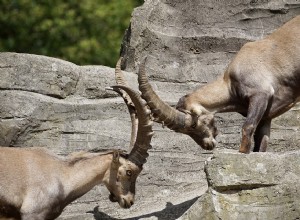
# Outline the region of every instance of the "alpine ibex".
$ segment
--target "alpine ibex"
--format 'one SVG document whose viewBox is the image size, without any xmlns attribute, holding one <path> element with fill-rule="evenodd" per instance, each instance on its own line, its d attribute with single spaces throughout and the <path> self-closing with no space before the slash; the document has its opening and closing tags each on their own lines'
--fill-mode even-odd
<svg viewBox="0 0 300 220">
<path fill-rule="evenodd" d="M 152 123 L 150 119 L 150 111 L 146 105 L 145 101 L 140 97 L 140 94 L 126 87 L 122 77 L 119 60 L 116 69 L 117 81 L 120 85 L 111 88 L 121 94 L 126 102 L 130 104 L 132 120 L 135 124 L 132 133 L 131 143 L 132 149 L 128 155 L 118 150 L 115 150 L 104 153 L 96 152 L 77 152 L 65 157 L 61 157 L 41 148 L 20 148 L 0 147 L 0 218 L 10 218 L 26 220 L 44 220 L 54 219 L 59 216 L 64 208 L 73 201 L 89 191 L 96 185 L 103 183 L 111 193 L 109 197 L 112 202 L 118 202 L 121 207 L 128 208 L 132 206 L 134 202 L 136 180 L 148 156 L 147 150 L 151 147 L 150 143 L 152 136 Z"/>
<path fill-rule="evenodd" d="M 253 151 L 266 151 L 270 134 L 271 120 L 287 111 L 297 103 L 300 99 L 300 16 L 297 16 L 272 33 L 264 39 L 253 42 L 246 43 L 228 66 L 223 75 L 214 81 L 180 98 L 175 109 L 164 102 L 157 96 L 151 87 L 145 74 L 145 59 L 141 64 L 139 72 L 139 87 L 143 97 L 147 102 L 157 121 L 165 124 L 172 130 L 189 135 L 193 140 L 203 148 L 210 150 L 214 148 L 216 144 L 215 138 L 217 134 L 217 130 L 214 124 L 214 114 L 225 112 L 237 112 L 247 117 L 242 127 L 242 137 L 239 151 L 243 153 L 249 153 L 251 146 L 251 140 L 254 134 L 254 147 Z"/>
</svg>

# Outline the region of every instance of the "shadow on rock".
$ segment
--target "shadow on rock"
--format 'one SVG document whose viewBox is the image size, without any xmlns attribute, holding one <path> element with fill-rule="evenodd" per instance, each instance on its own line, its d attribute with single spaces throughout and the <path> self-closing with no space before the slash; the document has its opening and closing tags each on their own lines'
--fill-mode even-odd
<svg viewBox="0 0 300 220">
<path fill-rule="evenodd" d="M 178 218 L 184 214 L 197 200 L 200 197 L 197 197 L 182 203 L 175 205 L 169 202 L 167 202 L 166 206 L 163 210 L 143 215 L 135 217 L 129 218 L 124 218 L 120 219 L 111 217 L 108 215 L 100 211 L 98 206 L 95 207 L 93 212 L 95 220 L 137 220 L 143 218 L 157 217 L 158 220 L 174 220 Z"/>
</svg>

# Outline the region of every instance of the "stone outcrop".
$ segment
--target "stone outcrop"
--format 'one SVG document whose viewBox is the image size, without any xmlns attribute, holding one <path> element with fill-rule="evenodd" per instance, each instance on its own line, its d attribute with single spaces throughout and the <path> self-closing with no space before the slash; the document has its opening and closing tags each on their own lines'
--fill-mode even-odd
<svg viewBox="0 0 300 220">
<path fill-rule="evenodd" d="M 299 162 L 300 151 L 289 152 L 281 154 L 275 153 L 253 153 L 249 155 L 242 155 L 235 152 L 223 150 L 215 152 L 213 156 L 207 162 L 205 166 L 209 189 L 180 219 L 181 220 L 206 220 L 221 219 L 228 220 L 271 219 L 286 220 L 299 219 L 300 215 L 300 187 L 299 183 L 300 179 L 300 160 Z"/>
<path fill-rule="evenodd" d="M 25 54 L 5 53 L 0 53 L 1 79 L 0 91 L 1 95 L 1 109 L 0 114 L 1 120 L 0 143 L 5 146 L 32 146 L 32 145 L 49 147 L 58 153 L 68 153 L 69 150 L 73 151 L 83 147 L 93 148 L 97 147 L 100 138 L 103 145 L 109 141 L 110 145 L 109 134 L 105 139 L 105 130 L 109 126 L 102 126 L 93 122 L 100 120 L 104 123 L 108 116 L 105 116 L 105 112 L 109 107 L 111 115 L 109 119 L 112 119 L 115 113 L 112 108 L 113 104 L 116 107 L 121 104 L 105 98 L 113 98 L 117 94 L 109 93 L 104 88 L 114 84 L 114 70 L 107 67 L 79 67 L 74 64 L 57 59 L 41 56 Z M 102 134 L 98 133 L 97 130 L 102 130 Z M 118 126 L 122 126 L 121 122 Z"/>
</svg>

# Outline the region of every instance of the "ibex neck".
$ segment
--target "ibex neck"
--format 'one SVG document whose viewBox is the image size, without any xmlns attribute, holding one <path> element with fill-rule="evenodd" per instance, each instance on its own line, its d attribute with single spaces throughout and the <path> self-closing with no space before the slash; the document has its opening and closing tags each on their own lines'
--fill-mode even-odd
<svg viewBox="0 0 300 220">
<path fill-rule="evenodd" d="M 67 198 L 68 200 L 72 201 L 86 193 L 90 190 L 96 185 L 101 183 L 106 172 L 110 167 L 112 155 L 110 154 L 87 153 L 84 155 L 80 155 L 76 156 L 69 161 L 68 174 L 67 180 L 68 182 L 66 190 Z"/>
<path fill-rule="evenodd" d="M 207 110 L 213 113 L 224 112 L 234 111 L 236 107 L 233 105 L 233 101 L 231 96 L 229 87 L 226 81 L 223 80 L 223 78 L 218 78 L 217 80 L 210 83 L 196 90 L 192 93 L 190 95 L 190 99 L 192 99 L 194 104 L 195 103 L 196 103 L 203 107 Z"/>
</svg>

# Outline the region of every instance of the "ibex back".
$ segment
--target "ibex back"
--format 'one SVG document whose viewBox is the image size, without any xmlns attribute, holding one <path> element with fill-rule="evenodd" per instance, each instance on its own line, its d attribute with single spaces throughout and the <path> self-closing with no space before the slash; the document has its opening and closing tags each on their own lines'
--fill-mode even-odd
<svg viewBox="0 0 300 220">
<path fill-rule="evenodd" d="M 139 83 L 143 98 L 146 100 L 157 120 L 165 124 L 171 129 L 188 135 L 193 138 L 195 142 L 204 148 L 209 150 L 215 148 L 217 131 L 214 122 L 214 114 L 222 112 L 237 112 L 247 117 L 242 129 L 242 138 L 239 151 L 243 153 L 249 153 L 251 146 L 251 140 L 254 135 L 254 151 L 265 151 L 269 141 L 271 120 L 285 112 L 295 105 L 300 99 L 300 16 L 297 16 L 272 33 L 264 39 L 255 42 L 251 42 L 244 45 L 226 69 L 224 74 L 216 80 L 186 95 L 179 100 L 175 109 L 163 102 L 155 93 L 151 87 L 145 74 L 145 60 L 141 65 L 139 73 Z"/>
</svg>

